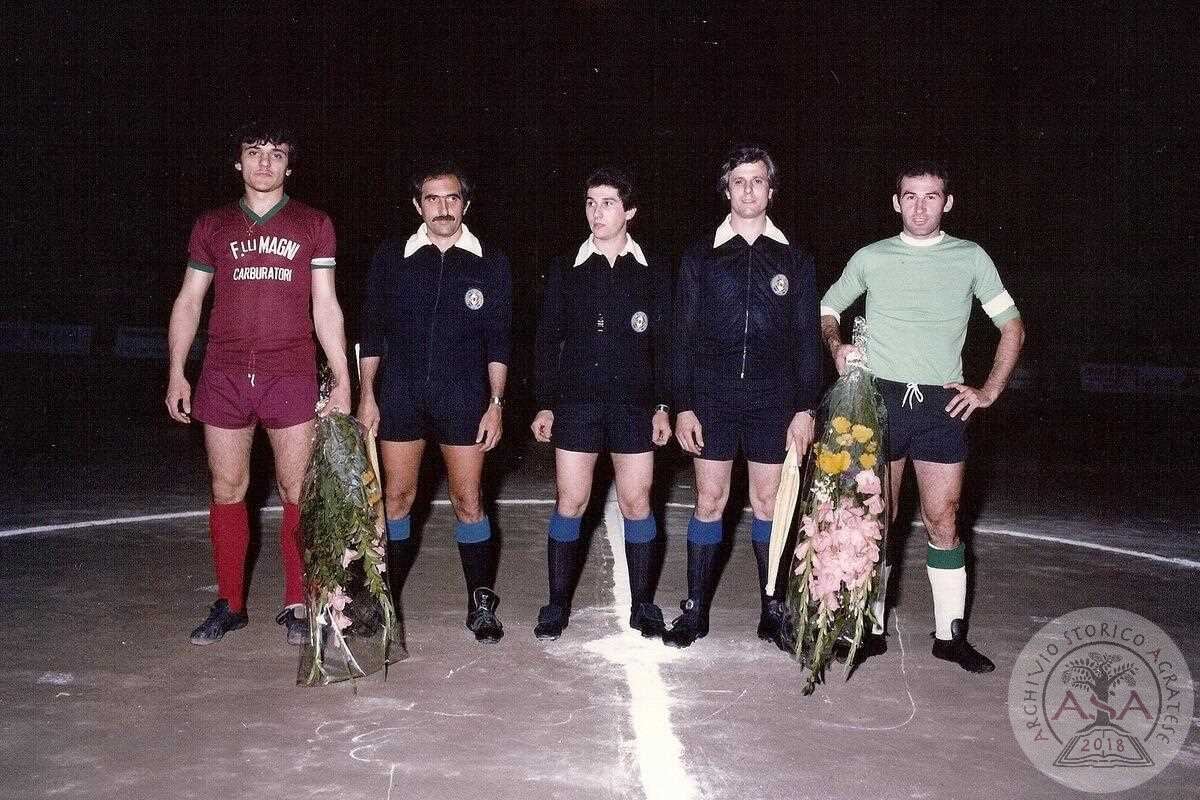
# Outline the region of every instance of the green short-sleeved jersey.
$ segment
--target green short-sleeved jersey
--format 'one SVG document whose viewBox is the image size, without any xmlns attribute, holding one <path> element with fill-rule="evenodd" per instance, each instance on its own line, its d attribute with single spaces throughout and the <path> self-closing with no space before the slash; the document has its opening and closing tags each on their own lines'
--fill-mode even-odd
<svg viewBox="0 0 1200 800">
<path fill-rule="evenodd" d="M 821 299 L 822 313 L 838 316 L 865 291 L 866 303 L 868 366 L 877 377 L 894 381 L 936 385 L 963 380 L 961 355 L 971 310 L 972 297 L 977 297 L 997 328 L 1020 314 L 1002 283 L 992 260 L 978 244 L 944 234 L 938 243 L 924 247 L 908 244 L 898 235 L 861 248 L 850 259 L 842 275 Z"/>
</svg>

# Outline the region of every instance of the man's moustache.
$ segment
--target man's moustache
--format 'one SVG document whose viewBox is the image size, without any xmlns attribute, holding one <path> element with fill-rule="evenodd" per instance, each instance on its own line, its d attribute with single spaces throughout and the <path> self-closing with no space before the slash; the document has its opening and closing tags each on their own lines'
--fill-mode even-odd
<svg viewBox="0 0 1200 800">
<path fill-rule="evenodd" d="M 453 216 L 439 216 L 435 217 L 434 221 L 446 221 L 448 222 L 456 220 Z"/>
</svg>

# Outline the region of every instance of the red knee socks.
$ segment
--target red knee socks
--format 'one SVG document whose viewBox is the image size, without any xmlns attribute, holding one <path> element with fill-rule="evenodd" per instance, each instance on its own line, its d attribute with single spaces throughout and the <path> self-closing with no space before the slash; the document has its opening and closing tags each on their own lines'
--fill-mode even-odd
<svg viewBox="0 0 1200 800">
<path fill-rule="evenodd" d="M 285 581 L 284 606 L 305 603 L 303 584 L 303 561 L 300 531 L 300 514 L 297 504 L 284 503 L 280 532 L 282 563 Z"/>
<path fill-rule="evenodd" d="M 210 536 L 219 596 L 227 601 L 232 612 L 243 612 L 245 605 L 245 563 L 249 540 L 249 529 L 247 509 L 244 502 L 228 504 L 210 504 Z"/>
</svg>

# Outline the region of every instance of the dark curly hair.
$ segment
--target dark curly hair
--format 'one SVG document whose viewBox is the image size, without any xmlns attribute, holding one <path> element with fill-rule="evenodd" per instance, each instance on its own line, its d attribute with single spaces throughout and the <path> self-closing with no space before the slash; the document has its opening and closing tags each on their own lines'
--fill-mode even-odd
<svg viewBox="0 0 1200 800">
<path fill-rule="evenodd" d="M 299 142 L 295 131 L 290 127 L 277 120 L 257 120 L 246 123 L 235 130 L 230 136 L 231 148 L 235 162 L 240 160 L 243 145 L 261 145 L 269 143 L 278 146 L 284 144 L 288 144 L 288 164 L 293 167 L 299 160 Z"/>
</svg>

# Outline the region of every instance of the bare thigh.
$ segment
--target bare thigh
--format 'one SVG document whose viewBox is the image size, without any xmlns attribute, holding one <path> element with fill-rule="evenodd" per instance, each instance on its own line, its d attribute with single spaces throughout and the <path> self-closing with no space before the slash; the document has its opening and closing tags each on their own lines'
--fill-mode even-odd
<svg viewBox="0 0 1200 800">
<path fill-rule="evenodd" d="M 633 454 L 612 454 L 618 503 L 625 519 L 644 519 L 650 515 L 650 493 L 653 479 L 654 461 L 653 451 Z"/>
<path fill-rule="evenodd" d="M 959 542 L 957 519 L 964 473 L 963 462 L 947 464 L 913 460 L 920 497 L 921 512 L 930 542 L 937 548 L 950 549 L 956 547 Z"/>
<path fill-rule="evenodd" d="M 483 516 L 481 488 L 481 479 L 485 453 L 475 445 L 458 446 L 454 445 L 441 445 L 441 451 L 446 465 L 449 488 L 449 498 L 457 518 L 463 523 L 472 523 L 480 521 Z"/>
<path fill-rule="evenodd" d="M 589 501 L 595 465 L 598 460 L 598 454 L 555 449 L 555 461 L 558 513 L 565 517 L 578 517 L 582 515 Z"/>
<path fill-rule="evenodd" d="M 698 458 L 693 458 L 695 472 L 696 494 L 696 505 L 695 514 L 697 521 L 710 522 L 720 520 L 729 496 L 733 461 L 716 461 Z"/>
<path fill-rule="evenodd" d="M 275 465 L 276 480 L 280 496 L 284 503 L 297 504 L 299 502 L 304 473 L 307 467 L 311 452 L 314 423 L 313 419 L 299 424 L 279 429 L 266 429 L 272 447 Z"/>
<path fill-rule="evenodd" d="M 782 474 L 782 464 L 770 464 L 748 461 L 748 475 L 751 505 L 756 518 L 762 520 L 771 520 L 773 516 L 775 503 Z"/>
<path fill-rule="evenodd" d="M 240 502 L 244 499 L 249 481 L 249 460 L 254 431 L 254 426 L 238 429 L 227 429 L 205 424 L 204 433 L 206 451 L 211 477 L 212 499 L 216 504 L 228 504 Z"/>
<path fill-rule="evenodd" d="M 888 467 L 890 488 L 890 522 L 894 523 L 898 513 L 899 502 L 904 473 L 907 463 L 907 458 L 890 461 Z"/>
<path fill-rule="evenodd" d="M 408 515 L 415 497 L 420 465 L 425 445 L 424 440 L 399 442 L 379 440 L 380 448 L 385 476 L 384 486 L 386 514 L 389 519 L 398 519 Z"/>
</svg>

